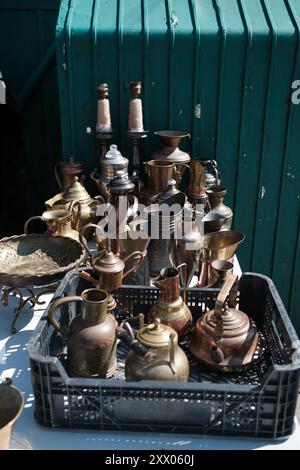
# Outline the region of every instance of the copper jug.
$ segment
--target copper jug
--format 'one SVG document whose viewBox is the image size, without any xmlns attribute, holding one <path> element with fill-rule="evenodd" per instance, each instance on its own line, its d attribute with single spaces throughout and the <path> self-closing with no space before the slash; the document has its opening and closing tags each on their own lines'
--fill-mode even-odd
<svg viewBox="0 0 300 470">
<path fill-rule="evenodd" d="M 107 312 L 107 302 L 108 296 L 105 291 L 97 289 L 87 289 L 79 296 L 64 297 L 55 301 L 50 307 L 48 315 L 49 321 L 58 332 L 65 336 L 66 332 L 62 326 L 55 318 L 55 314 L 58 308 L 65 303 L 78 302 L 82 302 L 82 312 L 73 318 L 67 330 L 68 342 L 67 368 L 71 376 L 83 377 L 87 378 L 92 377 L 99 377 L 108 378 L 114 375 L 117 365 L 116 356 L 117 334 L 117 324 L 113 315 Z"/>
<path fill-rule="evenodd" d="M 69 157 L 68 163 L 61 162 L 57 162 L 54 170 L 57 183 L 61 192 L 66 191 L 73 182 L 75 176 L 77 176 L 80 183 L 84 185 L 85 181 L 84 168 L 83 164 L 75 161 L 73 157 Z"/>
<path fill-rule="evenodd" d="M 74 177 L 73 181 L 71 185 L 64 193 L 60 193 L 45 202 L 46 208 L 51 210 L 54 209 L 64 209 L 71 210 L 72 206 L 75 201 L 80 203 L 80 207 L 79 230 L 80 230 L 86 225 L 91 222 L 96 222 L 99 218 L 97 215 L 97 210 L 101 204 L 105 204 L 103 197 L 97 196 L 94 198 L 91 197 L 86 190 L 79 181 L 78 177 Z M 73 223 L 72 228 L 76 229 Z"/>
<path fill-rule="evenodd" d="M 127 380 L 145 380 L 178 381 L 187 382 L 189 375 L 189 363 L 185 353 L 178 345 L 178 336 L 175 330 L 161 323 L 159 319 L 155 319 L 154 322 L 149 325 L 144 326 L 143 321 L 143 315 L 140 315 L 140 328 L 135 338 L 131 331 L 132 343 L 135 343 L 135 350 L 130 350 L 127 355 L 125 365 L 125 375 Z M 137 346 L 140 346 L 140 355 L 137 351 Z M 146 352 L 143 355 L 143 348 Z"/>
<path fill-rule="evenodd" d="M 189 185 L 186 192 L 188 199 L 192 205 L 196 208 L 197 205 L 203 205 L 203 209 L 205 214 L 209 212 L 210 210 L 209 200 L 208 196 L 206 192 L 205 179 L 205 174 L 204 169 L 200 162 L 192 160 L 190 164 L 189 181 Z"/>
<path fill-rule="evenodd" d="M 203 315 L 197 322 L 191 333 L 189 344 L 190 351 L 198 358 L 198 360 L 209 368 L 225 372 L 230 372 L 241 369 L 251 364 L 255 359 L 258 349 L 259 333 L 253 320 L 248 317 L 244 312 L 228 307 L 226 300 L 238 278 L 232 274 L 226 281 L 217 298 L 214 310 L 211 310 Z"/>
<path fill-rule="evenodd" d="M 232 222 L 233 217 L 233 213 L 231 209 L 223 203 L 224 198 L 227 193 L 227 188 L 223 186 L 212 186 L 206 190 L 207 195 L 208 194 L 210 206 L 211 208 L 211 212 L 221 215 L 224 219 L 224 221 L 220 228 L 221 231 L 230 230 Z"/>
<path fill-rule="evenodd" d="M 183 299 L 180 295 L 179 278 L 179 268 L 182 267 L 186 269 L 186 264 L 181 265 L 176 268 L 165 268 L 161 270 L 161 275 L 151 282 L 157 287 L 161 289 L 161 293 L 157 301 L 150 309 L 148 317 L 148 321 L 151 322 L 156 318 L 160 319 L 162 323 L 168 325 L 176 331 L 179 337 L 179 340 L 182 340 L 192 327 L 192 315 L 188 307 Z"/>
<path fill-rule="evenodd" d="M 24 233 L 27 234 L 29 224 L 34 220 L 41 220 L 46 223 L 47 227 L 47 232 L 53 235 L 59 235 L 69 237 L 79 241 L 79 231 L 72 228 L 72 222 L 74 219 L 72 212 L 65 210 L 49 210 L 44 212 L 41 216 L 34 216 L 30 218 L 25 222 L 24 229 Z M 75 224 L 76 228 L 78 228 L 78 224 L 80 215 L 80 204 L 76 202 L 73 206 L 74 210 L 78 205 L 79 207 L 75 216 Z"/>
<path fill-rule="evenodd" d="M 174 163 L 163 160 L 151 160 L 144 163 L 146 169 L 147 179 L 147 187 L 142 190 L 141 197 L 146 206 L 153 203 L 157 195 L 168 188 L 169 181 L 176 177 L 176 169 Z"/>
<path fill-rule="evenodd" d="M 122 259 L 120 257 L 119 246 L 116 254 L 112 251 L 110 241 L 107 236 L 105 239 L 106 241 L 106 250 L 99 255 L 93 256 L 90 252 L 84 235 L 85 231 L 91 228 L 101 230 L 98 225 L 88 224 L 80 233 L 79 238 L 87 253 L 92 267 L 93 267 L 93 275 L 85 271 L 81 272 L 79 276 L 90 282 L 95 286 L 104 290 L 109 294 L 108 305 L 108 309 L 111 310 L 116 307 L 116 302 L 111 293 L 121 287 L 123 282 L 123 279 L 131 273 L 138 269 L 144 258 L 144 253 L 136 251 Z M 126 262 L 133 258 L 136 264 L 125 272 L 124 271 Z"/>
</svg>

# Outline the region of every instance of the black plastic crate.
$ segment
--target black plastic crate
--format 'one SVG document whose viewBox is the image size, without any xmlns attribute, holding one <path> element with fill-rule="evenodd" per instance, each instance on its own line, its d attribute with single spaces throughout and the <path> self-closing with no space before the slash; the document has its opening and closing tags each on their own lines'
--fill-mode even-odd
<svg viewBox="0 0 300 470">
<path fill-rule="evenodd" d="M 35 403 L 35 415 L 38 422 L 44 426 L 94 429 L 169 432 L 276 438 L 284 438 L 292 433 L 298 392 L 300 363 L 300 343 L 272 280 L 257 274 L 245 273 L 239 284 L 239 308 L 254 319 L 264 337 L 264 356 L 245 372 L 222 374 L 208 371 L 189 355 L 191 372 L 188 383 L 151 381 L 127 382 L 124 378 L 124 362 L 127 348 L 118 345 L 118 371 L 115 379 L 92 379 L 70 378 L 65 369 L 66 343 L 48 322 L 46 310 L 28 344 Z M 115 294 L 119 305 L 116 315 L 119 320 L 130 312 L 134 315 L 141 312 L 146 313 L 158 296 L 160 290 L 150 287 L 125 286 Z M 213 308 L 219 289 L 193 289 L 187 290 L 187 301 L 195 320 L 208 309 Z M 79 295 L 89 285 L 77 276 L 75 270 L 66 275 L 53 298 L 68 295 Z M 80 303 L 61 306 L 56 317 L 66 326 L 79 311 Z"/>
</svg>

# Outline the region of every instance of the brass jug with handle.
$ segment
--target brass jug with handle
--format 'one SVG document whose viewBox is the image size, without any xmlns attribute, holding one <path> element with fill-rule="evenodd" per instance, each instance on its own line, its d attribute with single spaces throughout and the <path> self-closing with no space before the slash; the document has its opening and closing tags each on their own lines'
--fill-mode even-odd
<svg viewBox="0 0 300 470">
<path fill-rule="evenodd" d="M 249 365 L 253 362 L 258 351 L 259 333 L 254 321 L 245 313 L 234 308 L 229 308 L 226 301 L 238 277 L 232 274 L 225 282 L 218 296 L 214 309 L 204 314 L 197 322 L 191 333 L 189 343 L 189 349 L 198 360 L 209 368 L 224 372 L 230 372 L 241 369 Z"/>
<path fill-rule="evenodd" d="M 73 206 L 73 210 L 77 208 L 75 215 L 71 212 L 67 210 L 50 210 L 46 211 L 40 216 L 34 216 L 30 218 L 25 222 L 24 229 L 24 233 L 28 235 L 28 230 L 29 224 L 35 220 L 40 220 L 44 222 L 47 226 L 47 232 L 53 235 L 59 235 L 69 237 L 79 241 L 79 236 L 78 227 L 80 215 L 80 202 L 75 202 Z M 74 221 L 76 229 L 72 229 L 72 221 Z"/>
<path fill-rule="evenodd" d="M 81 230 L 79 238 L 86 251 L 92 267 L 93 267 L 93 275 L 85 271 L 81 272 L 80 276 L 93 284 L 93 285 L 105 290 L 109 294 L 108 305 L 108 309 L 111 310 L 115 308 L 116 302 L 111 293 L 121 287 L 123 282 L 123 279 L 138 268 L 144 259 L 144 253 L 136 251 L 122 259 L 119 254 L 119 247 L 116 254 L 112 251 L 109 238 L 105 237 L 106 249 L 103 253 L 93 256 L 89 250 L 86 240 L 84 236 L 85 231 L 92 228 L 98 230 L 103 234 L 102 228 L 94 224 L 88 224 L 85 228 Z M 136 264 L 126 271 L 124 272 L 126 262 L 133 258 Z M 117 239 L 113 241 L 118 245 Z"/>
<path fill-rule="evenodd" d="M 49 321 L 56 330 L 63 335 L 67 334 L 68 338 L 67 368 L 70 375 L 73 376 L 89 378 L 91 377 L 108 378 L 114 375 L 117 365 L 116 355 L 117 337 L 117 323 L 113 315 L 107 312 L 107 302 L 108 296 L 105 291 L 97 289 L 87 289 L 79 296 L 64 297 L 57 300 L 50 306 L 48 314 Z M 73 302 L 82 302 L 82 311 L 72 319 L 67 331 L 62 326 L 55 318 L 55 314 L 58 308 L 64 304 Z"/>
<path fill-rule="evenodd" d="M 155 319 L 153 323 L 144 326 L 144 315 L 140 313 L 140 328 L 135 337 L 128 323 L 124 325 L 131 337 L 133 348 L 128 352 L 125 363 L 125 375 L 127 380 L 155 380 L 178 381 L 187 382 L 189 375 L 189 363 L 185 353 L 178 345 L 178 335 L 174 330 L 166 325 L 163 325 L 159 319 Z"/>
<path fill-rule="evenodd" d="M 162 269 L 160 275 L 151 282 L 156 286 L 161 289 L 161 293 L 157 301 L 150 309 L 148 317 L 149 322 L 153 321 L 155 318 L 159 318 L 163 324 L 167 325 L 175 330 L 181 340 L 185 337 L 192 327 L 192 315 L 185 301 L 186 286 L 184 290 L 184 298 L 181 297 L 180 292 L 179 269 L 184 267 L 186 279 L 186 264 L 184 263 L 176 268 L 166 268 Z"/>
</svg>

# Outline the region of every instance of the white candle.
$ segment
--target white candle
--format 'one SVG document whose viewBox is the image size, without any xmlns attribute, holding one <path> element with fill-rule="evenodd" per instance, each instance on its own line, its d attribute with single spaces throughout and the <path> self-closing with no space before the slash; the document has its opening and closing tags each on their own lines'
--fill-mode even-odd
<svg viewBox="0 0 300 470">
<path fill-rule="evenodd" d="M 111 122 L 110 109 L 110 104 L 108 98 L 103 98 L 105 99 L 99 99 L 98 102 L 97 121 L 96 130 L 99 132 L 112 132 Z"/>
<path fill-rule="evenodd" d="M 143 132 L 144 130 L 143 124 L 142 103 L 141 99 L 137 98 L 135 98 L 130 101 L 129 112 L 129 120 L 128 125 L 129 131 L 134 132 Z"/>
</svg>

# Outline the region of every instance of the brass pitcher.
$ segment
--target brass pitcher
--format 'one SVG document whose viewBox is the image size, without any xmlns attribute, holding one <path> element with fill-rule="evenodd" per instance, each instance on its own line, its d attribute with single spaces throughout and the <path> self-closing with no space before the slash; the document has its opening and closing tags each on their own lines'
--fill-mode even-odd
<svg viewBox="0 0 300 470">
<path fill-rule="evenodd" d="M 46 223 L 47 227 L 47 232 L 53 235 L 59 235 L 69 237 L 79 241 L 79 234 L 78 230 L 72 229 L 72 221 L 74 220 L 74 216 L 71 211 L 65 210 L 49 210 L 44 212 L 41 216 L 34 216 L 30 218 L 25 222 L 24 229 L 24 233 L 27 234 L 28 232 L 28 227 L 31 222 L 35 220 L 40 220 Z M 78 227 L 78 225 L 80 214 L 80 204 L 76 202 L 73 206 L 73 210 L 77 206 L 79 207 L 75 216 L 75 226 Z"/>
<path fill-rule="evenodd" d="M 204 314 L 197 322 L 191 333 L 189 345 L 190 350 L 199 361 L 210 368 L 225 372 L 229 372 L 240 369 L 251 364 L 255 358 L 255 354 L 258 347 L 259 333 L 255 324 L 244 312 L 228 307 L 226 300 L 232 288 L 237 280 L 237 276 L 231 275 L 226 281 L 218 296 L 214 309 Z"/>
<path fill-rule="evenodd" d="M 179 268 L 183 266 L 186 270 L 186 264 L 184 263 L 176 268 L 166 268 L 162 269 L 160 276 L 152 281 L 155 286 L 161 289 L 161 293 L 156 303 L 151 308 L 149 312 L 148 321 L 152 322 L 155 318 L 159 318 L 163 324 L 167 325 L 175 330 L 179 336 L 179 340 L 183 339 L 190 330 L 192 326 L 192 315 L 188 307 L 183 299 L 180 295 L 179 278 Z"/>
<path fill-rule="evenodd" d="M 143 202 L 147 205 L 153 203 L 157 195 L 163 191 L 167 189 L 169 180 L 171 180 L 176 177 L 177 174 L 175 164 L 171 162 L 163 160 L 152 160 L 143 163 L 145 164 L 148 182 L 147 187 L 143 189 L 141 195 Z"/>
<path fill-rule="evenodd" d="M 130 350 L 127 355 L 125 365 L 125 375 L 127 380 L 155 380 L 178 381 L 187 382 L 189 375 L 189 363 L 184 351 L 178 346 L 178 335 L 173 329 L 161 323 L 159 319 L 155 319 L 151 325 L 144 326 L 143 317 L 143 313 L 140 316 L 140 328 L 135 338 L 130 328 L 127 327 L 131 333 L 132 343 L 135 343 L 135 350 Z M 140 355 L 137 351 L 140 344 Z"/>
<path fill-rule="evenodd" d="M 75 201 L 80 203 L 80 207 L 79 230 L 83 228 L 86 225 L 91 222 L 95 222 L 98 220 L 97 211 L 100 205 L 105 203 L 103 197 L 99 196 L 92 198 L 91 197 L 86 190 L 79 181 L 78 177 L 74 177 L 73 181 L 71 185 L 64 193 L 60 193 L 45 202 L 46 207 L 48 210 L 57 209 L 63 209 L 71 210 L 73 205 Z M 73 223 L 71 228 L 76 229 Z"/>
<path fill-rule="evenodd" d="M 92 377 L 99 377 L 108 378 L 114 375 L 117 365 L 116 355 L 117 335 L 117 324 L 114 316 L 107 311 L 107 302 L 108 296 L 105 291 L 96 289 L 88 289 L 82 292 L 81 296 L 72 296 L 59 299 L 50 306 L 48 317 L 49 321 L 58 332 L 65 334 L 64 329 L 55 318 L 56 309 L 65 303 L 78 302 L 82 302 L 82 313 L 75 316 L 71 322 L 67 332 L 69 340 L 68 345 L 67 368 L 71 376 L 83 377 L 87 378 Z"/>
<path fill-rule="evenodd" d="M 125 258 L 121 259 L 119 253 L 119 248 L 116 255 L 111 248 L 110 241 L 106 236 L 106 251 L 105 251 L 99 255 L 92 256 L 89 250 L 84 234 L 86 230 L 91 228 L 101 230 L 98 225 L 88 224 L 80 233 L 79 238 L 87 253 L 93 268 L 93 275 L 85 271 L 81 272 L 79 276 L 90 282 L 94 285 L 104 290 L 109 294 L 108 305 L 108 310 L 113 310 L 116 306 L 116 302 L 111 293 L 121 287 L 123 282 L 123 279 L 138 268 L 143 261 L 144 257 L 144 253 L 136 251 L 133 252 Z M 126 262 L 133 258 L 136 264 L 125 272 L 124 271 Z M 114 240 L 114 241 L 118 247 L 117 240 Z"/>
</svg>

